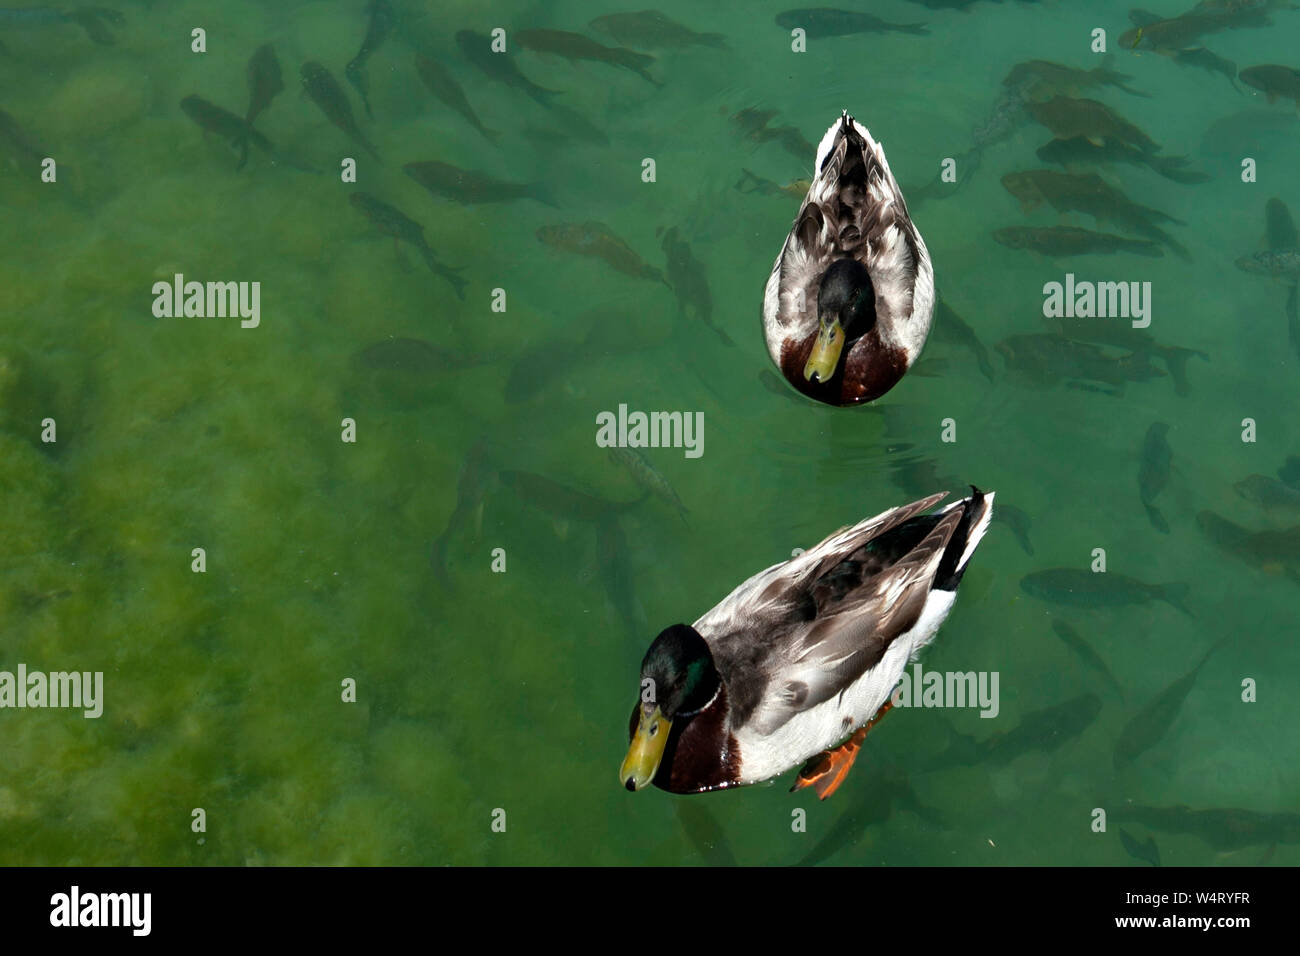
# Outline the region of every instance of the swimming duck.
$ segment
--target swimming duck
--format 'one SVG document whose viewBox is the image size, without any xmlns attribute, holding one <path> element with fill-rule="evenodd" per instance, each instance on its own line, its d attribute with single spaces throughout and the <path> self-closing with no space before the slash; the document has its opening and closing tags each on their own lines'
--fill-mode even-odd
<svg viewBox="0 0 1300 956">
<path fill-rule="evenodd" d="M 869 728 L 891 707 L 890 695 L 907 665 L 932 639 L 953 605 L 960 580 L 990 521 L 994 494 L 972 489 L 972 495 L 933 513 L 926 513 L 947 495 L 939 493 L 887 511 L 835 533 L 802 554 L 753 575 L 692 625 L 677 624 L 663 630 L 649 647 L 641 666 L 641 697 L 630 716 L 630 747 L 620 769 L 620 784 L 637 791 L 650 783 L 673 793 L 695 793 L 758 783 L 805 762 L 792 790 L 812 785 L 823 800 L 843 781 Z"/>
<path fill-rule="evenodd" d="M 917 358 L 929 333 L 934 303 L 934 277 L 927 247 L 908 214 L 907 207 L 881 147 L 846 111 L 828 130 L 817 149 L 814 179 L 766 284 L 763 308 L 764 333 L 771 358 L 796 390 L 828 405 L 847 406 L 875 400 L 894 386 Z"/>
</svg>

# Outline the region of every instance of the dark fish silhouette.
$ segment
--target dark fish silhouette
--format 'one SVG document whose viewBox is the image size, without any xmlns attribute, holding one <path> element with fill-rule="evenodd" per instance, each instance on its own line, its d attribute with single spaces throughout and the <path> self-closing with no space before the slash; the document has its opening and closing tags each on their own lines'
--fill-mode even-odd
<svg viewBox="0 0 1300 956">
<path fill-rule="evenodd" d="M 634 587 L 635 576 L 631 566 L 629 546 L 618 513 L 607 513 L 596 520 L 596 560 L 602 585 L 630 640 L 639 641 L 647 630 L 645 616 L 636 597 Z"/>
<path fill-rule="evenodd" d="M 640 488 L 672 507 L 686 524 L 688 510 L 671 484 L 649 461 L 642 452 L 632 448 L 615 447 L 609 449 L 609 458 L 627 470 L 629 474 Z"/>
<path fill-rule="evenodd" d="M 1189 395 L 1190 387 L 1187 375 L 1187 363 L 1190 358 L 1197 357 L 1209 362 L 1209 356 L 1204 352 L 1184 347 L 1160 344 L 1146 329 L 1135 329 L 1130 324 L 1075 317 L 1056 317 L 1047 323 L 1066 339 L 1112 346 L 1140 355 L 1151 355 L 1163 360 L 1174 382 L 1176 393 L 1181 396 Z"/>
<path fill-rule="evenodd" d="M 1133 78 L 1103 65 L 1085 70 L 1043 60 L 1032 60 L 1014 65 L 1002 82 L 1004 86 L 1021 90 L 1028 97 L 1039 101 L 1049 99 L 1057 95 L 1076 96 L 1082 92 L 1107 86 L 1112 86 L 1132 95 L 1150 99 L 1149 94 L 1131 88 L 1126 83 Z"/>
<path fill-rule="evenodd" d="M 369 20 L 366 34 L 358 53 L 345 67 L 345 77 L 356 90 L 362 101 L 368 118 L 373 116 L 368 94 L 369 88 L 368 77 L 365 70 L 366 63 L 371 55 L 380 48 L 391 33 L 395 23 L 395 16 L 391 4 L 386 0 L 371 0 L 369 7 Z"/>
<path fill-rule="evenodd" d="M 426 242 L 422 227 L 394 207 L 365 192 L 355 192 L 350 197 L 350 202 L 360 211 L 382 232 L 398 241 L 403 241 L 414 246 L 420 253 L 431 271 L 445 279 L 452 285 L 458 297 L 463 300 L 466 281 L 459 275 L 459 271 L 441 263 Z"/>
<path fill-rule="evenodd" d="M 436 577 L 445 588 L 451 589 L 449 553 L 452 540 L 460 535 L 470 523 L 481 527 L 483 501 L 486 494 L 497 482 L 497 472 L 488 452 L 486 439 L 480 437 L 466 455 L 459 472 L 456 504 L 446 526 L 434 542 L 431 549 L 430 562 Z"/>
<path fill-rule="evenodd" d="M 534 473 L 504 469 L 498 474 L 502 484 L 512 489 L 522 501 L 558 518 L 596 523 L 609 515 L 624 512 L 641 504 L 645 499 L 646 495 L 633 501 L 622 502 L 610 501 Z"/>
<path fill-rule="evenodd" d="M 1166 179 L 1183 184 L 1197 184 L 1207 182 L 1211 177 L 1203 172 L 1186 168 L 1191 161 L 1185 157 L 1153 155 L 1122 141 L 1112 140 L 1096 143 L 1084 137 L 1073 137 L 1068 139 L 1053 139 L 1035 152 L 1039 159 L 1071 169 L 1082 166 L 1098 167 L 1118 162 L 1148 168 Z"/>
<path fill-rule="evenodd" d="M 1242 92 L 1237 83 L 1238 70 L 1235 63 L 1217 55 L 1204 47 L 1193 47 L 1172 52 L 1171 59 L 1180 66 L 1195 67 L 1226 76 L 1236 91 Z"/>
<path fill-rule="evenodd" d="M 1296 583 L 1300 585 L 1300 525 L 1282 529 L 1253 532 L 1234 523 L 1213 512 L 1206 510 L 1197 514 L 1197 523 L 1201 530 L 1215 545 L 1253 567 L 1270 572 L 1280 571 Z"/>
<path fill-rule="evenodd" d="M 1030 595 L 1057 604 L 1080 607 L 1109 607 L 1145 603 L 1154 599 L 1165 602 L 1189 616 L 1193 616 L 1184 602 L 1190 590 L 1187 584 L 1177 583 L 1154 585 L 1114 572 L 1092 572 L 1078 569 L 1060 568 L 1031 573 L 1020 580 L 1021 588 Z"/>
<path fill-rule="evenodd" d="M 1015 249 L 1023 249 L 1058 257 L 1126 252 L 1149 257 L 1163 257 L 1162 246 L 1151 240 L 1130 238 L 1067 226 L 1049 227 L 1006 227 L 995 230 L 992 237 L 1000 244 Z"/>
<path fill-rule="evenodd" d="M 1158 868 L 1161 864 L 1158 850 L 1154 837 L 1148 836 L 1146 843 L 1140 843 L 1120 827 L 1118 832 L 1121 843 L 1127 854 L 1135 859 L 1148 863 Z"/>
<path fill-rule="evenodd" d="M 331 122 L 357 144 L 361 146 L 378 161 L 380 157 L 377 151 L 358 127 L 344 90 L 324 67 L 315 62 L 307 62 L 301 68 L 301 77 L 304 90 Z"/>
<path fill-rule="evenodd" d="M 1266 94 L 1267 100 L 1271 105 L 1280 97 L 1293 100 L 1300 108 L 1300 71 L 1287 66 L 1275 65 L 1262 65 L 1250 67 L 1240 71 L 1239 76 L 1243 83 Z"/>
<path fill-rule="evenodd" d="M 1033 752 L 1054 752 L 1070 740 L 1078 736 L 1094 722 L 1103 704 L 1097 695 L 1089 693 L 1053 705 L 1026 713 L 1015 727 L 979 741 L 972 737 L 951 731 L 949 747 L 928 766 L 932 770 L 945 769 L 955 765 L 974 766 L 982 765 L 1003 766 L 1025 754 Z"/>
<path fill-rule="evenodd" d="M 1168 534 L 1170 530 L 1166 520 L 1155 504 L 1155 499 L 1168 483 L 1172 454 L 1166 438 L 1169 426 L 1157 421 L 1148 428 L 1141 450 L 1138 477 L 1140 498 L 1151 523 L 1158 531 Z"/>
<path fill-rule="evenodd" d="M 417 73 L 425 85 L 439 100 L 459 114 L 486 139 L 495 145 L 499 134 L 484 127 L 467 100 L 463 89 L 450 72 L 437 61 L 430 57 L 417 53 L 415 60 Z"/>
<path fill-rule="evenodd" d="M 1229 851 L 1257 845 L 1290 844 L 1300 842 L 1300 812 L 1266 813 L 1252 810 L 1231 808 L 1195 810 L 1185 806 L 1162 807 L 1122 806 L 1113 810 L 1112 817 L 1117 820 L 1131 820 L 1161 832 L 1193 835 L 1218 851 Z"/>
<path fill-rule="evenodd" d="M 537 237 L 544 245 L 581 255 L 602 259 L 619 272 L 636 277 L 668 284 L 661 271 L 647 264 L 620 238 L 614 234 L 602 223 L 590 221 L 582 223 L 567 223 L 540 227 L 537 231 Z"/>
<path fill-rule="evenodd" d="M 992 520 L 1009 528 L 1024 552 L 1029 555 L 1034 555 L 1034 549 L 1029 537 L 1029 533 L 1032 523 L 1028 514 L 1015 506 L 1000 501 L 999 507 Z"/>
<path fill-rule="evenodd" d="M 1085 665 L 1096 673 L 1115 690 L 1122 701 L 1124 698 L 1124 691 L 1106 664 L 1074 627 L 1064 620 L 1053 617 L 1052 627 L 1055 634 Z"/>
<path fill-rule="evenodd" d="M 885 33 L 894 32 L 917 35 L 925 35 L 929 33 L 925 25 L 920 23 L 901 24 L 888 22 L 866 13 L 832 8 L 802 8 L 776 14 L 776 23 L 788 30 L 803 28 L 808 38 L 815 39 L 867 33 Z"/>
<path fill-rule="evenodd" d="M 181 100 L 180 105 L 183 111 L 206 132 L 216 135 L 241 151 L 241 167 L 246 159 L 248 143 L 252 144 L 270 155 L 274 152 L 272 145 L 266 137 L 250 127 L 242 118 L 198 96 L 190 95 Z"/>
<path fill-rule="evenodd" d="M 714 331 L 725 345 L 734 346 L 734 342 L 726 332 L 714 323 L 712 300 L 705 269 L 692 252 L 688 243 L 679 237 L 677 227 L 673 226 L 663 235 L 662 246 L 666 256 L 666 274 L 668 283 L 673 289 L 682 316 L 693 321 L 699 321 Z"/>
<path fill-rule="evenodd" d="M 1221 641 L 1210 648 L 1192 670 L 1171 684 L 1145 705 L 1122 729 L 1114 754 L 1114 765 L 1118 769 L 1129 763 L 1161 740 L 1172 726 L 1201 669 L 1213 653 L 1221 647 Z"/>
<path fill-rule="evenodd" d="M 249 90 L 249 103 L 245 118 L 246 125 L 251 130 L 256 119 L 284 88 L 280 65 L 273 48 L 269 43 L 258 48 L 248 62 L 246 70 Z M 247 160 L 248 151 L 247 140 L 242 145 L 241 160 L 238 167 L 242 169 Z"/>
<path fill-rule="evenodd" d="M 414 181 L 436 196 L 450 199 L 465 205 L 504 202 L 527 198 L 555 207 L 555 203 L 544 185 L 505 182 L 475 171 L 462 169 L 439 161 L 406 163 L 403 169 Z"/>
<path fill-rule="evenodd" d="M 527 29 L 514 32 L 513 37 L 522 47 L 533 52 L 556 55 L 573 62 L 585 60 L 603 63 L 623 68 L 635 73 L 654 86 L 662 86 L 646 70 L 654 61 L 654 57 L 623 48 L 607 47 L 581 34 L 551 29 Z"/>
<path fill-rule="evenodd" d="M 462 53 L 470 62 L 490 78 L 520 90 L 543 106 L 551 106 L 550 98 L 559 92 L 542 87 L 530 80 L 521 72 L 507 51 L 496 53 L 491 50 L 491 37 L 468 30 L 461 30 L 456 33 L 456 42 Z"/>
<path fill-rule="evenodd" d="M 1300 520 L 1300 491 L 1274 478 L 1258 474 L 1254 474 L 1237 482 L 1233 486 L 1238 495 L 1254 504 L 1275 518 L 1294 520 Z"/>
<path fill-rule="evenodd" d="M 595 18 L 589 23 L 593 28 L 612 37 L 621 44 L 642 49 L 675 49 L 695 45 L 709 46 L 715 48 L 726 48 L 727 44 L 722 34 L 714 33 L 698 33 L 674 21 L 659 11 L 646 10 L 637 12 L 612 14 Z"/>
<path fill-rule="evenodd" d="M 1126 143 L 1145 152 L 1158 152 L 1161 147 L 1148 135 L 1109 107 L 1097 100 L 1057 95 L 1048 100 L 1039 102 L 1031 101 L 1027 106 L 1028 111 L 1040 123 L 1046 127 L 1059 139 L 1082 138 L 1099 145 L 1105 142 Z"/>
<path fill-rule="evenodd" d="M 935 341 L 966 349 L 972 353 L 981 372 L 989 381 L 994 381 L 994 371 L 987 350 L 970 325 L 948 305 L 942 297 L 937 297 L 934 320 L 931 336 Z"/>
</svg>

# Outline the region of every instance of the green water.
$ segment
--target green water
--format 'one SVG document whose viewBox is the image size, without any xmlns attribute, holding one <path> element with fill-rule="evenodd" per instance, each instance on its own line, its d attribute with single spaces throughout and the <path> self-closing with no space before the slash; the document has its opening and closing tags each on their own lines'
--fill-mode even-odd
<svg viewBox="0 0 1300 956">
<path fill-rule="evenodd" d="M 1176 396 L 1169 378 L 1129 383 L 1121 397 L 1018 380 L 995 353 L 990 382 L 965 350 L 931 339 L 932 375 L 912 374 L 871 409 L 818 408 L 762 387 L 761 291 L 799 200 L 737 191 L 742 168 L 780 184 L 810 174 L 813 159 L 741 137 L 727 118 L 746 106 L 772 110 L 814 144 L 844 107 L 880 138 L 906 191 L 969 147 L 1013 63 L 1037 58 L 1090 68 L 1089 30 L 1106 27 L 1112 47 L 1128 25 L 1126 4 L 979 4 L 966 13 L 894 1 L 862 6 L 887 21 L 927 23 L 929 35 L 872 34 L 817 40 L 795 55 L 774 3 L 660 8 L 696 30 L 725 33 L 729 47 L 654 50 L 656 88 L 630 71 L 518 51 L 519 68 L 609 137 L 605 146 L 567 136 L 548 108 L 479 72 L 456 49 L 455 31 L 553 27 L 612 41 L 586 24 L 618 8 L 582 3 L 395 2 L 400 28 L 369 60 L 373 121 L 344 87 L 383 164 L 359 152 L 298 89 L 300 64 L 319 60 L 340 80 L 366 29 L 364 2 L 315 2 L 120 3 L 126 22 L 105 47 L 71 24 L 0 32 L 0 104 L 58 163 L 58 183 L 45 185 L 22 155 L 0 145 L 0 669 L 103 671 L 104 713 L 0 709 L 0 864 L 696 864 L 733 858 L 741 863 L 1142 865 L 1091 824 L 1093 810 L 1133 805 L 1300 810 L 1297 585 L 1218 550 L 1194 520 L 1206 508 L 1253 529 L 1286 525 L 1236 496 L 1231 485 L 1300 451 L 1295 412 L 1297 360 L 1287 341 L 1284 285 L 1238 271 L 1233 260 L 1258 249 L 1267 197 L 1300 206 L 1295 180 L 1300 137 L 1256 119 L 1242 142 L 1202 141 L 1211 122 L 1247 111 L 1291 119 L 1294 109 L 1150 53 L 1114 57 L 1148 100 L 1108 88 L 1093 93 L 1214 179 L 1185 186 L 1128 165 L 1104 173 L 1136 200 L 1187 222 L 1170 228 L 1195 260 L 1125 256 L 1049 259 L 995 245 L 993 228 L 1057 222 L 1045 207 L 1026 216 L 998 182 L 1004 172 L 1041 166 L 1032 153 L 1051 136 L 1035 124 L 990 147 L 969 186 L 913 209 L 945 297 L 989 348 L 1011 334 L 1042 332 L 1042 284 L 1064 278 L 1151 281 L 1155 338 L 1208 353 L 1190 365 L 1191 394 Z M 776 783 L 695 798 L 622 791 L 616 778 L 643 650 L 662 626 L 695 619 L 747 576 L 846 524 L 941 488 L 899 475 L 909 461 L 931 462 L 935 481 L 974 482 L 1030 516 L 1033 556 L 998 522 L 978 550 L 952 615 L 923 661 L 927 669 L 999 672 L 1002 711 L 904 710 L 879 725 L 841 791 L 824 804 Z M 448 539 L 446 582 L 429 558 L 454 509 L 461 464 L 481 439 L 497 467 L 539 474 L 613 501 L 637 498 L 637 485 L 595 442 L 595 415 L 619 406 L 704 413 L 704 455 L 646 450 L 689 510 L 686 522 L 654 498 L 620 517 L 637 634 L 607 593 L 612 572 L 590 522 L 551 515 L 498 484 Z M 538 242 L 540 226 L 599 220 L 653 266 L 663 267 L 659 230 L 675 226 L 706 267 L 716 319 L 737 345 L 680 320 L 671 290 Z M 273 42 L 287 86 L 256 124 L 278 147 L 328 171 L 320 176 L 237 154 L 193 124 L 176 104 L 191 93 L 243 115 L 248 56 Z M 1024 594 L 1019 579 L 1045 567 L 1084 567 L 1104 547 L 1111 572 L 1191 586 L 1191 618 L 1158 601 L 1120 608 L 1060 608 Z M 927 768 L 955 733 L 988 738 L 1034 711 L 1088 691 L 1102 697 L 1100 716 L 1078 736 L 1003 764 Z M 179 272 L 194 280 L 261 281 L 261 326 L 220 318 L 154 318 L 151 286 Z M 558 209 L 529 200 L 474 206 L 431 198 L 400 166 L 431 159 L 550 189 Z M 1128 719 L 1223 638 L 1166 735 L 1120 771 L 1111 758 Z M 465 271 L 466 300 L 374 229 L 347 201 L 362 188 L 419 222 L 439 259 Z M 596 321 L 627 344 L 584 356 L 523 401 L 508 401 L 506 379 L 530 348 L 578 339 Z M 1273 27 L 1215 33 L 1205 44 L 1240 65 L 1293 62 L 1300 14 L 1278 11 Z M 460 349 L 482 361 L 425 372 L 366 367 L 356 353 L 392 335 Z M 1156 533 L 1137 498 L 1141 441 L 1152 421 L 1168 422 L 1174 469 L 1159 501 L 1172 532 Z M 444 63 L 501 145 L 492 147 L 418 81 L 415 50 Z M 1165 864 L 1256 863 L 1267 844 L 1220 853 L 1201 839 L 1123 824 L 1141 840 L 1154 831 Z M 1051 632 L 1051 614 L 1070 621 L 1114 672 L 1126 699 L 1105 688 Z M 340 157 L 358 157 L 358 184 L 339 182 Z M 1259 182 L 1240 182 L 1240 156 L 1258 159 Z M 1300 849 L 1283 843 L 1266 859 L 1295 865 Z M 193 27 L 206 28 L 208 53 L 190 52 Z M 1258 441 L 1241 441 L 1242 418 L 1258 422 Z M 1258 702 L 1241 702 L 1244 679 L 1258 681 Z M 40 441 L 43 418 L 56 420 L 57 442 Z M 807 810 L 807 832 L 792 832 L 793 809 Z M 356 442 L 340 440 L 343 418 L 356 420 Z M 192 548 L 206 550 L 206 572 L 192 572 Z M 956 442 L 941 442 L 942 420 L 956 420 Z"/>
</svg>

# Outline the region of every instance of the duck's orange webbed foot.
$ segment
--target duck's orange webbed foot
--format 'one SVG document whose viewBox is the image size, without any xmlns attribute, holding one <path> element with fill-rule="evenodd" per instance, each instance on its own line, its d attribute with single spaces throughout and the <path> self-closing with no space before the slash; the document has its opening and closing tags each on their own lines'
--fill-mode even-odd
<svg viewBox="0 0 1300 956">
<path fill-rule="evenodd" d="M 791 788 L 792 792 L 812 786 L 820 800 L 824 800 L 837 790 L 849 772 L 868 732 L 892 707 L 892 700 L 887 700 L 874 717 L 837 748 L 821 752 L 808 760 L 800 771 Z"/>
</svg>

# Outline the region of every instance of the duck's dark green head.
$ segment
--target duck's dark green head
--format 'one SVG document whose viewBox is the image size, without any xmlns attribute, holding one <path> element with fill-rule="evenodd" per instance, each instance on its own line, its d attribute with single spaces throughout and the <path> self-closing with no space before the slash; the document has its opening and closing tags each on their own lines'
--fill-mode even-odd
<svg viewBox="0 0 1300 956">
<path fill-rule="evenodd" d="M 805 379 L 811 382 L 829 382 L 835 373 L 846 345 L 868 332 L 875 324 L 874 289 L 867 269 L 855 258 L 841 258 L 832 263 L 823 275 L 819 286 L 818 301 L 819 330 L 804 369 Z"/>
<path fill-rule="evenodd" d="M 675 721 L 681 724 L 706 707 L 717 695 L 721 682 L 708 645 L 693 627 L 679 623 L 663 630 L 648 649 L 641 666 L 641 696 L 631 715 L 629 751 L 620 769 L 620 782 L 629 790 L 639 790 L 653 781 L 659 768 Z"/>
</svg>

